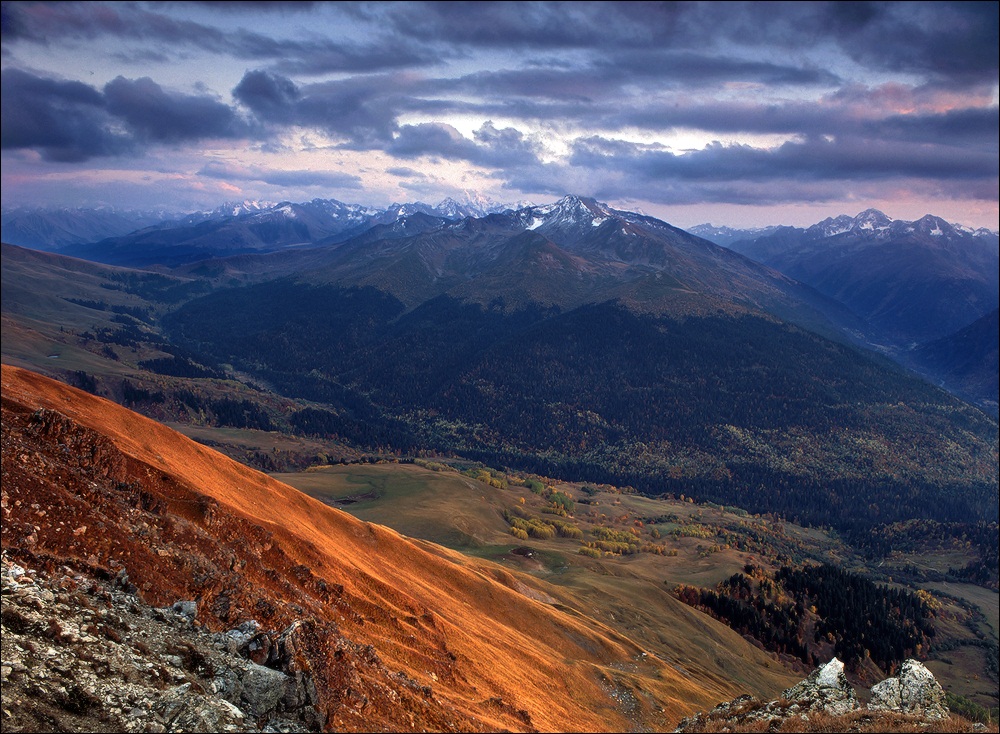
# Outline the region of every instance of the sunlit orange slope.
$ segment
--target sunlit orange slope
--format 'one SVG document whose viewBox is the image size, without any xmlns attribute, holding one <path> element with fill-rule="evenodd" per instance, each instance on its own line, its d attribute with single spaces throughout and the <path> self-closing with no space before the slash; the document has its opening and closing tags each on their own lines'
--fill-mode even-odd
<svg viewBox="0 0 1000 734">
<path fill-rule="evenodd" d="M 298 620 L 306 622 L 309 643 L 302 657 L 314 678 L 328 730 L 628 730 L 640 727 L 663 728 L 690 712 L 713 704 L 733 691 L 729 681 L 679 672 L 608 628 L 576 612 L 538 602 L 519 593 L 509 571 L 438 548 L 429 550 L 385 527 L 361 522 L 117 405 L 20 368 L 2 366 L 3 435 L 3 548 L 53 566 L 68 562 L 113 575 L 124 568 L 146 602 L 164 606 L 182 598 L 198 600 L 198 621 L 221 630 L 251 618 L 276 631 Z"/>
</svg>

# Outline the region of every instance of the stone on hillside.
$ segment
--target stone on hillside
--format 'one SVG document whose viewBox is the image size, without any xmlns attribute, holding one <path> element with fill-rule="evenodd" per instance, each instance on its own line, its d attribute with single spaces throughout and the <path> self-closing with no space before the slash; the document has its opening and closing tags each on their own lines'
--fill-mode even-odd
<svg viewBox="0 0 1000 734">
<path fill-rule="evenodd" d="M 944 691 L 931 672 L 917 660 L 909 659 L 902 663 L 898 677 L 889 678 L 871 688 L 872 698 L 868 705 L 869 710 L 893 711 L 921 716 L 929 720 L 940 720 L 950 716 Z"/>
<path fill-rule="evenodd" d="M 782 698 L 799 705 L 801 711 L 820 711 L 836 717 L 860 708 L 860 703 L 854 690 L 844 674 L 844 664 L 835 657 L 825 665 L 818 668 L 805 679 L 782 693 Z"/>
<path fill-rule="evenodd" d="M 214 732 L 247 731 L 245 716 L 235 705 L 223 700 L 210 698 L 194 693 L 191 689 L 191 684 L 187 683 L 165 692 L 151 707 L 161 720 L 169 723 L 168 731 Z M 135 708 L 135 713 L 141 716 L 142 708 Z"/>
<path fill-rule="evenodd" d="M 242 690 L 240 694 L 239 708 L 252 716 L 259 718 L 272 713 L 277 709 L 280 701 L 285 697 L 288 686 L 295 683 L 293 679 L 281 672 L 254 663 L 248 662 L 242 676 Z"/>
<path fill-rule="evenodd" d="M 172 609 L 173 611 L 185 617 L 189 620 L 193 620 L 197 614 L 197 604 L 195 601 L 185 600 L 174 602 Z"/>
</svg>

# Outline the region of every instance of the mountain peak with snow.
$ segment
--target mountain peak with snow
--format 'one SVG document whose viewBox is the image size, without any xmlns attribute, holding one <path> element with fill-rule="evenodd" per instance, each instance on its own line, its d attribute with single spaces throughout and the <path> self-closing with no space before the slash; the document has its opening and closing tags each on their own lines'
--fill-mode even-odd
<svg viewBox="0 0 1000 734">
<path fill-rule="evenodd" d="M 468 217 L 484 217 L 490 214 L 499 213 L 517 208 L 517 206 L 498 203 L 486 195 L 465 193 L 461 200 L 449 196 L 437 204 L 433 209 L 436 214 L 452 219 L 456 219 Z"/>
<path fill-rule="evenodd" d="M 853 229 L 875 232 L 886 229 L 891 226 L 893 219 L 878 209 L 870 208 L 856 215 L 853 220 Z"/>
<path fill-rule="evenodd" d="M 260 200 L 228 201 L 211 210 L 202 213 L 212 218 L 219 216 L 226 216 L 237 217 L 246 214 L 259 212 L 276 207 L 279 203 Z"/>
<path fill-rule="evenodd" d="M 843 215 L 826 219 L 810 227 L 806 231 L 811 238 L 823 238 L 846 234 L 865 237 L 874 236 L 889 229 L 893 225 L 893 220 L 878 209 L 869 208 L 855 216 Z"/>
<path fill-rule="evenodd" d="M 937 237 L 954 234 L 955 230 L 953 226 L 941 218 L 934 215 L 928 214 L 912 223 L 912 230 L 919 233 Z"/>
</svg>

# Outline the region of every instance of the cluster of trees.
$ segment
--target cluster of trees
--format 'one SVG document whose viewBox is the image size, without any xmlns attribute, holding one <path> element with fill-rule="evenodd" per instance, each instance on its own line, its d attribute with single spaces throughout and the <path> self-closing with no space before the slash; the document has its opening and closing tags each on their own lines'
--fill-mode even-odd
<svg viewBox="0 0 1000 734">
<path fill-rule="evenodd" d="M 165 392 L 161 390 L 152 390 L 137 386 L 128 379 L 122 379 L 120 386 L 123 406 L 134 408 L 172 403 L 180 410 L 188 410 L 216 425 L 270 431 L 276 429 L 276 424 L 267 409 L 250 399 L 216 398 L 200 395 L 190 390 L 181 389 Z"/>
<path fill-rule="evenodd" d="M 298 434 L 339 441 L 345 441 L 361 447 L 376 450 L 396 450 L 403 454 L 413 452 L 417 446 L 413 433 L 403 422 L 397 419 L 385 419 L 367 409 L 357 410 L 346 409 L 338 412 L 317 408 L 303 408 L 288 416 L 289 425 Z"/>
<path fill-rule="evenodd" d="M 83 390 L 92 394 L 97 394 L 98 390 L 98 386 L 96 377 L 82 370 L 76 370 L 70 374 L 70 383 Z"/>
<path fill-rule="evenodd" d="M 485 467 L 473 467 L 460 472 L 464 475 L 488 485 L 500 489 L 505 489 L 509 486 L 509 482 L 505 474 L 499 471 Z"/>
<path fill-rule="evenodd" d="M 135 349 L 140 345 L 149 341 L 151 336 L 148 332 L 142 330 L 134 320 L 130 320 L 126 317 L 119 315 L 114 320 L 122 319 L 121 325 L 116 328 L 102 327 L 94 330 L 82 332 L 80 336 L 85 341 L 96 341 L 102 344 L 115 344 Z"/>
<path fill-rule="evenodd" d="M 781 603 L 760 598 L 760 603 L 754 603 L 750 600 L 752 588 L 743 576 L 737 574 L 717 590 L 706 589 L 685 585 L 675 587 L 674 592 L 678 599 L 689 605 L 706 612 L 742 635 L 748 635 L 759 641 L 767 650 L 794 656 L 811 665 L 815 665 L 819 659 L 812 656 L 802 637 L 801 624 L 804 607 L 791 602 Z M 746 599 L 741 597 L 737 591 L 746 585 Z"/>
<path fill-rule="evenodd" d="M 209 398 L 198 395 L 188 390 L 178 390 L 173 393 L 174 399 L 197 413 L 206 414 L 216 425 L 269 431 L 274 430 L 275 425 L 266 409 L 249 399 Z"/>
<path fill-rule="evenodd" d="M 710 614 L 739 632 L 754 637 L 768 650 L 795 656 L 811 666 L 817 664 L 816 645 L 831 642 L 835 653 L 851 669 L 856 669 L 863 660 L 870 659 L 883 670 L 892 671 L 898 663 L 910 656 L 926 656 L 935 633 L 933 610 L 926 596 L 874 583 L 862 576 L 828 564 L 793 568 L 785 565 L 771 577 L 763 568 L 747 564 L 743 573 L 737 573 L 713 590 L 682 585 L 675 588 L 675 594 L 681 600 Z M 809 622 L 814 631 L 808 635 Z"/>
<path fill-rule="evenodd" d="M 208 378 L 225 379 L 225 373 L 218 370 L 201 365 L 189 358 L 183 357 L 170 356 L 139 361 L 138 366 L 142 368 L 161 375 L 188 378 Z"/>
<path fill-rule="evenodd" d="M 902 589 L 876 584 L 861 576 L 828 564 L 798 568 L 781 567 L 774 579 L 792 596 L 809 600 L 816 606 L 820 619 L 815 634 L 835 637 L 835 652 L 845 660 L 857 661 L 867 654 L 882 668 L 888 670 L 908 656 L 926 653 L 934 636 L 933 611 L 924 596 Z"/>
<path fill-rule="evenodd" d="M 135 386 L 132 382 L 124 378 L 121 382 L 122 404 L 130 408 L 140 407 L 146 405 L 163 404 L 166 400 L 166 395 L 161 391 L 152 391 L 148 389 Z"/>
<path fill-rule="evenodd" d="M 636 532 L 620 530 L 602 526 L 597 526 L 590 531 L 595 540 L 586 541 L 585 546 L 607 553 L 617 555 L 631 555 L 641 552 L 644 544 L 641 537 Z"/>
<path fill-rule="evenodd" d="M 569 495 L 551 486 L 536 478 L 529 477 L 518 481 L 532 492 L 548 500 L 549 504 L 543 511 L 547 513 L 563 516 L 571 516 L 574 512 L 576 501 Z"/>
<path fill-rule="evenodd" d="M 578 526 L 572 523 L 550 517 L 542 518 L 534 516 L 522 509 L 517 507 L 504 511 L 504 518 L 510 526 L 510 531 L 513 536 L 525 541 L 530 537 L 541 539 L 550 539 L 556 537 L 579 539 L 583 537 L 583 532 Z"/>
</svg>

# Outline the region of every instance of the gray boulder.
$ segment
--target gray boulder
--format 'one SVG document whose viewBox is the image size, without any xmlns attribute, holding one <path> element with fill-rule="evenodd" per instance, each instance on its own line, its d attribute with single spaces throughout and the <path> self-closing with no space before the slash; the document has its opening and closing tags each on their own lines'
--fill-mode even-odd
<svg viewBox="0 0 1000 734">
<path fill-rule="evenodd" d="M 227 701 L 197 694 L 190 690 L 192 685 L 188 683 L 165 692 L 152 706 L 152 710 L 156 716 L 166 727 L 166 731 L 191 732 L 226 732 L 247 731 L 249 723 L 240 709 Z M 136 712 L 142 711 L 137 708 Z"/>
<path fill-rule="evenodd" d="M 839 716 L 858 709 L 861 705 L 855 691 L 846 678 L 843 663 L 835 657 L 825 665 L 818 668 L 806 678 L 782 693 L 782 698 L 797 705 L 799 711 L 820 711 L 833 716 Z"/>
<path fill-rule="evenodd" d="M 871 690 L 872 698 L 868 705 L 869 710 L 882 711 L 892 711 L 917 715 L 929 720 L 941 720 L 950 716 L 944 691 L 931 672 L 920 661 L 908 659 L 902 663 L 898 677 L 889 678 L 873 686 Z"/>
<path fill-rule="evenodd" d="M 294 684 L 294 680 L 281 672 L 250 662 L 248 662 L 242 677 L 243 686 L 240 695 L 239 705 L 242 710 L 257 718 L 273 713 L 278 707 L 279 702 L 285 697 L 286 691 L 290 684 Z"/>
</svg>

